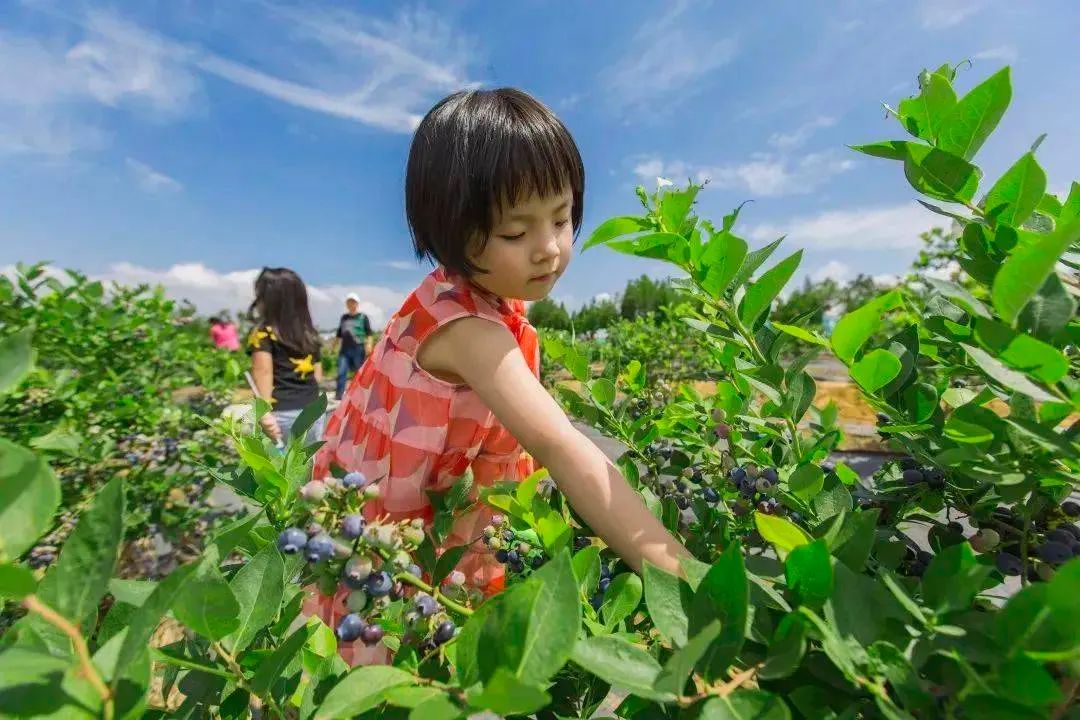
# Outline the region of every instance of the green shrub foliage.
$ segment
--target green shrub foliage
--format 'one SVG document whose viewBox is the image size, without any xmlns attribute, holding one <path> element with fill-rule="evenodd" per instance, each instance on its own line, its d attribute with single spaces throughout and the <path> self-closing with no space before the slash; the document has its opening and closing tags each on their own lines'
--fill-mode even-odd
<svg viewBox="0 0 1080 720">
<path fill-rule="evenodd" d="M 115 478 L 101 486 L 51 569 L 32 573 L 21 557 L 45 529 L 61 498 L 60 484 L 44 457 L 16 442 L 0 442 L 0 591 L 22 616 L 0 641 L 0 714 L 20 717 L 252 716 L 460 718 L 480 710 L 545 718 L 590 718 L 601 707 L 622 718 L 1058 718 L 1070 716 L 1080 668 L 1079 506 L 1069 500 L 1078 471 L 1075 261 L 1080 228 L 1080 183 L 1064 199 L 1051 196 L 1032 150 L 986 189 L 973 159 L 1010 102 L 1009 71 L 997 73 L 960 98 L 953 88 L 954 69 L 922 74 L 920 91 L 893 112 L 910 138 L 860 145 L 856 150 L 896 162 L 933 210 L 958 219 L 958 260 L 980 292 L 939 281 L 916 302 L 906 288 L 893 289 L 848 312 L 827 340 L 797 316 L 774 322 L 770 309 L 799 264 L 800 252 L 775 257 L 780 241 L 752 250 L 736 231 L 737 210 L 715 224 L 693 213 L 699 186 L 639 191 L 644 213 L 605 221 L 585 244 L 673 263 L 685 273 L 682 324 L 706 349 L 720 381 L 711 398 L 684 387 L 667 403 L 646 398 L 649 363 L 635 359 L 597 376 L 571 341 L 552 336 L 544 347 L 577 381 L 559 389 L 568 410 L 627 444 L 619 465 L 652 510 L 693 552 L 679 578 L 651 566 L 633 574 L 580 523 L 542 472 L 519 484 L 476 489 L 469 474 L 433 499 L 437 515 L 430 525 L 359 518 L 365 502 L 379 494 L 379 479 L 335 471 L 334 477 L 310 479 L 311 448 L 294 441 L 282 452 L 258 435 L 222 425 L 240 460 L 213 473 L 252 501 L 253 512 L 218 530 L 200 559 L 159 581 L 112 581 L 131 479 Z M 804 367 L 824 347 L 841 359 L 880 417 L 880 431 L 903 456 L 867 479 L 828 458 L 839 440 L 835 408 L 814 408 L 814 382 Z M 487 599 L 466 588 L 454 567 L 464 548 L 435 552 L 455 513 L 484 501 L 500 513 L 477 539 L 507 565 L 508 589 Z M 24 393 L 39 338 L 26 331 L 6 334 L 0 347 L 0 393 Z M 348 614 L 334 629 L 300 613 L 305 586 L 329 593 L 345 586 Z M 345 643 L 393 649 L 393 664 L 348 668 L 335 651 Z M 169 613 L 190 632 L 172 645 L 150 648 L 153 631 Z M 149 704 L 152 673 L 162 674 L 155 703 L 176 687 L 185 698 L 179 707 Z M 302 428 L 324 409 L 317 404 L 297 423 Z"/>
</svg>

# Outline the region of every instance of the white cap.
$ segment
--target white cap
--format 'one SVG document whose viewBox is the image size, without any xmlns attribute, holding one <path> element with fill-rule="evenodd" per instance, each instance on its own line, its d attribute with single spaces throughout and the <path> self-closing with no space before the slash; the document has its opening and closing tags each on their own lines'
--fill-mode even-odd
<svg viewBox="0 0 1080 720">
<path fill-rule="evenodd" d="M 345 297 L 346 301 L 354 301 L 358 303 L 361 301 L 357 293 L 351 292 Z"/>
</svg>

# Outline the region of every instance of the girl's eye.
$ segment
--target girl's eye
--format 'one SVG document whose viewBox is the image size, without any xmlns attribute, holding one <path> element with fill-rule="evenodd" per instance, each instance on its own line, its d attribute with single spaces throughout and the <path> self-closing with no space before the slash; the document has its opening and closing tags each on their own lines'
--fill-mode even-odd
<svg viewBox="0 0 1080 720">
<path fill-rule="evenodd" d="M 525 231 L 515 235 L 499 235 L 502 239 L 510 241 L 521 240 L 525 235 Z"/>
<path fill-rule="evenodd" d="M 555 227 L 561 228 L 568 224 L 570 222 L 569 219 L 561 219 L 563 220 L 556 221 L 555 225 L 557 226 Z"/>
</svg>

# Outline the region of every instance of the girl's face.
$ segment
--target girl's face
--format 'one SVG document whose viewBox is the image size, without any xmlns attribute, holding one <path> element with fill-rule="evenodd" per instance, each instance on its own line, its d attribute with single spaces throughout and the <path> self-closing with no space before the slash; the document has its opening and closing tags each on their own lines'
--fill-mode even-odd
<svg viewBox="0 0 1080 720">
<path fill-rule="evenodd" d="M 537 195 L 529 196 L 512 207 L 502 209 L 496 216 L 492 231 L 482 252 L 470 254 L 470 261 L 488 272 L 475 274 L 471 279 L 481 287 L 501 297 L 533 301 L 546 297 L 569 263 L 573 236 L 571 217 L 572 193 L 567 189 L 558 195 L 544 198 Z"/>
</svg>

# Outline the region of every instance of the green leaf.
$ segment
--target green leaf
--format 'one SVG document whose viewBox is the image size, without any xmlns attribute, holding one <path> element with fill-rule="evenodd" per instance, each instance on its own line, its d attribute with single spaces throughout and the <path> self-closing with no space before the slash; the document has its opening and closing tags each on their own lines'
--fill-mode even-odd
<svg viewBox="0 0 1080 720">
<path fill-rule="evenodd" d="M 635 611 L 641 601 L 643 593 L 641 578 L 632 573 L 621 573 L 614 578 L 605 594 L 603 610 L 604 621 L 608 627 L 612 628 Z"/>
<path fill-rule="evenodd" d="M 934 142 L 944 119 L 957 103 L 957 97 L 948 78 L 937 72 L 924 75 L 919 96 L 901 101 L 898 108 L 901 122 L 911 134 L 929 142 Z"/>
<path fill-rule="evenodd" d="M 647 561 L 643 561 L 644 594 L 646 605 L 653 623 L 659 631 L 673 646 L 678 647 L 685 645 L 688 639 L 689 611 L 692 604 L 693 593 L 687 583 L 675 576 L 653 565 Z"/>
<path fill-rule="evenodd" d="M 679 233 L 688 215 L 701 186 L 692 184 L 685 189 L 679 190 L 672 189 L 664 191 L 659 202 L 659 207 L 662 225 L 665 230 L 674 233 Z"/>
<path fill-rule="evenodd" d="M 1029 333 L 1047 341 L 1062 331 L 1076 314 L 1076 302 L 1071 296 L 1056 273 L 1052 273 L 1047 278 L 1039 292 L 1025 306 L 1018 317 L 1017 328 L 1022 332 Z"/>
<path fill-rule="evenodd" d="M 592 234 L 582 247 L 582 252 L 596 245 L 602 244 L 621 236 L 641 232 L 648 229 L 648 225 L 642 218 L 626 216 L 610 218 L 594 230 Z"/>
<path fill-rule="evenodd" d="M 943 150 L 916 143 L 909 143 L 906 148 L 907 154 L 904 165 L 905 175 L 910 185 L 919 192 L 934 198 L 948 202 L 970 202 L 978 187 L 980 172 L 978 168 L 960 157 Z"/>
<path fill-rule="evenodd" d="M 691 614 L 691 633 L 699 631 L 715 620 L 719 620 L 721 624 L 719 636 L 710 646 L 704 656 L 704 674 L 707 680 L 726 679 L 725 671 L 737 658 L 744 644 L 749 604 L 749 585 L 741 546 L 736 542 L 729 545 L 705 575 L 695 594 Z"/>
<path fill-rule="evenodd" d="M 801 371 L 788 381 L 788 392 L 785 398 L 785 408 L 794 422 L 799 423 L 811 405 L 816 395 L 817 388 L 814 379 L 809 373 Z"/>
<path fill-rule="evenodd" d="M 831 547 L 837 559 L 851 569 L 857 572 L 861 572 L 868 559 L 874 543 L 878 518 L 880 514 L 880 510 L 876 508 L 871 510 L 851 513 L 847 515 L 836 539 Z"/>
<path fill-rule="evenodd" d="M 878 297 L 846 315 L 839 320 L 830 337 L 830 342 L 834 352 L 843 362 L 850 365 L 859 350 L 871 336 L 879 330 L 883 323 L 885 313 L 903 306 L 903 298 L 899 291 L 893 290 Z"/>
<path fill-rule="evenodd" d="M 1046 184 L 1046 174 L 1039 165 L 1033 153 L 1029 152 L 1020 158 L 995 184 L 988 193 L 983 204 L 986 212 L 998 222 L 1014 227 L 1020 227 L 1029 218 L 1044 195 Z"/>
<path fill-rule="evenodd" d="M 922 585 L 923 601 L 939 614 L 969 608 L 976 595 L 983 589 L 984 583 L 991 573 L 991 567 L 979 563 L 969 544 L 964 542 L 943 549 L 934 557 L 923 576 Z"/>
<path fill-rule="evenodd" d="M 19 600 L 24 597 L 35 592 L 37 584 L 33 574 L 29 569 L 23 566 L 7 564 L 0 564 L 0 598 L 7 598 L 13 600 Z"/>
<path fill-rule="evenodd" d="M 617 240 L 609 241 L 607 247 L 624 254 L 640 257 L 663 260 L 681 265 L 680 260 L 687 246 L 686 239 L 677 234 L 666 232 L 656 232 L 625 240 Z"/>
<path fill-rule="evenodd" d="M 583 598 L 590 598 L 596 591 L 601 573 L 600 560 L 600 546 L 590 544 L 573 555 L 572 566 L 579 585 L 580 592 Z"/>
<path fill-rule="evenodd" d="M 959 705 L 965 717 L 976 718 L 980 720 L 1044 720 L 1047 716 L 1046 714 L 1024 706 L 1009 701 L 996 694 L 975 693 L 965 696 Z"/>
<path fill-rule="evenodd" d="M 238 546 L 242 545 L 251 532 L 263 517 L 263 510 L 241 516 L 220 527 L 213 535 L 211 541 L 217 550 L 219 557 L 226 557 Z"/>
<path fill-rule="evenodd" d="M 1011 100 L 1010 70 L 1007 66 L 968 92 L 942 119 L 938 136 L 938 146 L 945 151 L 969 160 L 974 156 L 1001 119 Z"/>
<path fill-rule="evenodd" d="M 315 423 L 325 413 L 328 401 L 326 394 L 320 392 L 314 401 L 305 406 L 294 422 L 290 430 L 290 436 L 293 438 L 304 438 L 309 430 Z"/>
<path fill-rule="evenodd" d="M 781 698 L 767 691 L 759 690 L 740 689 L 725 697 L 715 697 L 707 701 L 702 708 L 700 720 L 791 720 L 790 710 Z"/>
<path fill-rule="evenodd" d="M 1056 398 L 1045 390 L 1032 382 L 1023 374 L 1008 368 L 998 360 L 981 349 L 968 344 L 960 343 L 964 350 L 987 375 L 1007 388 L 1026 395 L 1036 400 L 1044 402 L 1053 402 Z"/>
<path fill-rule="evenodd" d="M 438 587 L 442 582 L 455 568 L 468 549 L 468 545 L 462 545 L 448 548 L 439 556 L 432 577 L 432 585 Z"/>
<path fill-rule="evenodd" d="M 907 157 L 907 141 L 889 140 L 866 144 L 849 146 L 853 150 L 868 155 L 881 158 L 902 161 Z"/>
<path fill-rule="evenodd" d="M 308 641 L 318 630 L 318 624 L 305 624 L 297 629 L 287 638 L 268 656 L 264 656 L 256 669 L 250 682 L 252 691 L 256 694 L 264 694 L 285 677 L 288 669 L 299 657 Z"/>
<path fill-rule="evenodd" d="M 196 632 L 214 641 L 219 640 L 236 630 L 240 623 L 240 606 L 234 593 L 218 569 L 216 552 L 211 551 L 204 556 L 182 593 L 173 601 L 172 610 L 178 620 Z"/>
<path fill-rule="evenodd" d="M 900 360 L 894 355 L 885 349 L 875 349 L 868 353 L 851 365 L 850 372 L 853 379 L 867 392 L 871 394 L 887 385 L 900 374 L 902 366 Z"/>
<path fill-rule="evenodd" d="M 589 382 L 588 386 L 591 394 L 596 403 L 605 408 L 610 408 L 614 402 L 616 395 L 616 389 L 614 384 L 610 379 L 604 378 L 599 378 Z"/>
<path fill-rule="evenodd" d="M 1070 191 L 1057 219 L 1059 225 L 1064 225 L 1075 219 L 1080 218 L 1080 182 L 1074 181 L 1071 186 Z"/>
<path fill-rule="evenodd" d="M 778 330 L 804 341 L 824 347 L 828 347 L 829 342 L 828 339 L 813 331 L 796 326 L 772 321 L 772 326 Z"/>
<path fill-rule="evenodd" d="M 762 513 L 755 513 L 754 518 L 757 529 L 764 539 L 773 544 L 778 550 L 789 552 L 800 546 L 811 542 L 811 538 L 798 526 L 783 518 Z"/>
<path fill-rule="evenodd" d="M 1020 244 L 1006 260 L 994 279 L 991 295 L 994 307 L 1006 322 L 1013 323 L 1027 304 L 1041 288 L 1061 257 L 1070 246 L 1080 240 L 1080 218 L 1066 224 L 1061 225 L 1051 233 L 1035 236 L 1031 242 Z"/>
<path fill-rule="evenodd" d="M 352 718 L 377 706 L 384 701 L 384 693 L 391 688 L 414 683 L 413 675 L 397 667 L 379 665 L 357 666 L 332 688 L 318 708 L 315 715 L 316 720 L 332 720 L 338 718 Z"/>
<path fill-rule="evenodd" d="M 963 443 L 979 443 L 988 442 L 993 439 L 996 430 L 1002 423 L 993 412 L 983 407 L 970 403 L 956 409 L 948 418 L 944 427 L 944 435 L 956 442 Z"/>
<path fill-rule="evenodd" d="M 1069 367 L 1068 361 L 1059 349 L 1025 334 L 1020 334 L 1003 324 L 984 318 L 976 318 L 974 329 L 974 337 L 981 346 L 992 353 L 1003 363 L 1030 376 L 1038 381 L 1049 384 L 1055 383 L 1067 374 Z"/>
<path fill-rule="evenodd" d="M 128 604 L 135 608 L 142 606 L 152 594 L 159 583 L 155 581 L 113 578 L 109 581 L 108 591 L 117 602 Z"/>
<path fill-rule="evenodd" d="M 457 720 L 464 714 L 462 710 L 444 694 L 440 693 L 417 705 L 409 714 L 409 720 Z"/>
<path fill-rule="evenodd" d="M 758 268 L 768 259 L 783 240 L 782 237 L 765 246 L 747 254 L 734 278 L 732 282 L 734 289 L 740 287 L 751 278 Z"/>
<path fill-rule="evenodd" d="M 764 273 L 754 282 L 748 286 L 739 309 L 740 320 L 749 327 L 753 327 L 758 319 L 770 306 L 790 279 L 801 261 L 803 250 L 799 250 Z"/>
<path fill-rule="evenodd" d="M 829 552 L 824 540 L 818 539 L 811 543 L 799 546 L 790 553 L 785 562 L 785 575 L 789 586 L 797 593 L 802 603 L 815 608 L 821 607 L 833 592 L 833 574 Z"/>
<path fill-rule="evenodd" d="M 85 718 L 93 717 L 90 713 L 74 714 L 74 705 L 68 705 L 72 698 L 66 692 L 65 672 L 70 677 L 73 672 L 70 658 L 58 657 L 39 650 L 15 646 L 0 652 L 0 678 L 4 678 L 0 690 L 0 714 L 4 717 L 31 717 L 55 712 L 54 717 L 64 717 L 59 711 L 67 710 L 72 717 Z"/>
<path fill-rule="evenodd" d="M 999 694 L 1022 705 L 1039 707 L 1059 703 L 1064 699 L 1061 691 L 1054 679 L 1041 663 L 1021 654 L 1008 659 L 998 667 L 994 687 Z"/>
<path fill-rule="evenodd" d="M 491 679 L 485 683 L 479 692 L 472 690 L 468 693 L 469 702 L 474 708 L 489 710 L 501 715 L 529 714 L 544 707 L 552 700 L 542 686 L 526 683 L 504 668 L 497 668 Z"/>
<path fill-rule="evenodd" d="M 8 393 L 15 389 L 32 367 L 34 363 L 34 352 L 31 345 L 32 329 L 28 327 L 0 340 L 0 396 Z"/>
<path fill-rule="evenodd" d="M 808 501 L 821 491 L 824 483 L 824 474 L 820 467 L 811 463 L 798 466 L 788 479 L 789 490 L 803 500 Z"/>
<path fill-rule="evenodd" d="M 62 548 L 57 564 L 46 574 L 39 587 L 38 594 L 42 601 L 67 618 L 79 623 L 96 608 L 107 589 L 118 559 L 119 545 L 123 536 L 124 496 L 123 480 L 119 477 L 113 479 L 97 492 L 90 508 L 81 515 L 75 529 Z"/>
<path fill-rule="evenodd" d="M 570 659 L 582 668 L 615 687 L 648 699 L 664 702 L 674 699 L 673 694 L 657 692 L 653 688 L 661 669 L 658 662 L 643 649 L 617 636 L 594 636 L 576 642 Z"/>
<path fill-rule="evenodd" d="M 60 488 L 57 479 L 45 462 L 26 449 L 0 438 L 0 561 L 13 561 L 34 544 L 47 528 L 60 502 Z"/>
<path fill-rule="evenodd" d="M 1050 582 L 1030 585 L 1012 597 L 997 617 L 997 639 L 1007 654 L 1022 650 L 1032 658 L 1050 661 L 1076 657 L 1080 650 L 1080 623 L 1074 622 L 1080 611 L 1080 558 L 1075 558 L 1059 568 Z"/>
<path fill-rule="evenodd" d="M 782 618 L 768 646 L 768 653 L 764 665 L 759 672 L 759 677 L 766 680 L 787 677 L 797 670 L 805 654 L 807 647 L 807 636 L 805 622 L 798 613 L 789 613 Z M 830 566 L 829 574 L 830 582 L 832 576 Z"/>
<path fill-rule="evenodd" d="M 707 653 L 711 645 L 720 633 L 721 625 L 720 620 L 713 620 L 693 635 L 683 647 L 675 651 L 670 657 L 658 675 L 654 687 L 655 691 L 662 694 L 681 695 L 688 679 L 698 661 Z"/>
<path fill-rule="evenodd" d="M 928 284 L 939 294 L 973 315 L 985 318 L 991 318 L 990 312 L 982 302 L 977 299 L 966 289 L 954 283 L 936 278 L 926 276 L 919 279 Z"/>
<path fill-rule="evenodd" d="M 712 234 L 698 262 L 699 268 L 695 276 L 702 288 L 714 298 L 719 299 L 723 296 L 742 266 L 747 254 L 747 242 L 727 231 Z"/>
<path fill-rule="evenodd" d="M 259 630 L 268 625 L 274 620 L 285 589 L 285 564 L 275 544 L 269 544 L 245 563 L 229 583 L 239 607 L 239 626 L 223 643 L 235 653 L 245 649 Z"/>
<path fill-rule="evenodd" d="M 73 457 L 78 457 L 83 439 L 81 435 L 62 425 L 58 425 L 47 434 L 33 438 L 29 443 L 32 448 L 46 452 L 61 453 Z"/>
<path fill-rule="evenodd" d="M 151 636 L 159 625 L 161 620 L 169 610 L 178 594 L 183 590 L 189 578 L 196 569 L 196 565 L 186 565 L 175 570 L 162 580 L 146 600 L 131 616 L 121 648 L 117 656 L 113 674 L 135 661 L 141 654 L 146 652 Z"/>
</svg>

